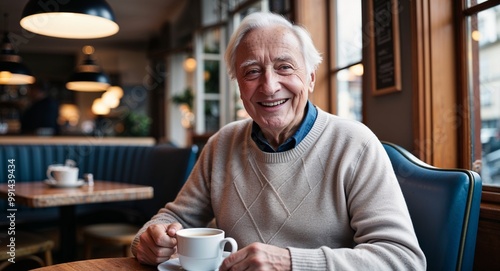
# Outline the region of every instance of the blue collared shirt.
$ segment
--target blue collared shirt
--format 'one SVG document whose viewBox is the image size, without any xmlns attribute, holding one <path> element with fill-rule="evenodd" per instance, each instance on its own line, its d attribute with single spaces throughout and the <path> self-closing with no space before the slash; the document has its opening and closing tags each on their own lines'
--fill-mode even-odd
<svg viewBox="0 0 500 271">
<path fill-rule="evenodd" d="M 271 146 L 265 138 L 261 129 L 255 121 L 253 123 L 251 136 L 254 141 L 261 150 L 267 152 L 281 152 L 293 149 L 304 139 L 311 129 L 316 119 L 317 115 L 317 110 L 313 104 L 309 100 L 306 105 L 305 112 L 305 117 L 302 122 L 300 126 L 293 136 L 289 138 L 275 150 Z"/>
</svg>

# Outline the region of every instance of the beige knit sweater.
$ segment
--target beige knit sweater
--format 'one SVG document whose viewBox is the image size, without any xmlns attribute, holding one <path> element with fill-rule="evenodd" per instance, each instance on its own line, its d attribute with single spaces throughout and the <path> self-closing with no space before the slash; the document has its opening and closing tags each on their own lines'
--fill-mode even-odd
<svg viewBox="0 0 500 271">
<path fill-rule="evenodd" d="M 240 248 L 256 241 L 286 248 L 291 252 L 293 270 L 426 270 L 425 258 L 417 242 L 405 202 L 386 153 L 376 136 L 362 124 L 334 116 L 319 109 L 316 121 L 310 132 L 295 149 L 278 153 L 267 153 L 260 151 L 250 137 L 252 124 L 250 119 L 229 124 L 212 137 L 204 148 L 187 182 L 173 203 L 169 203 L 143 227 L 134 240 L 132 248 L 134 255 L 139 236 L 149 224 L 179 221 L 184 227 L 201 227 L 216 217 L 217 226 L 225 231 L 227 236 L 235 238 Z M 161 196 L 161 191 L 155 191 L 156 196 Z"/>
</svg>

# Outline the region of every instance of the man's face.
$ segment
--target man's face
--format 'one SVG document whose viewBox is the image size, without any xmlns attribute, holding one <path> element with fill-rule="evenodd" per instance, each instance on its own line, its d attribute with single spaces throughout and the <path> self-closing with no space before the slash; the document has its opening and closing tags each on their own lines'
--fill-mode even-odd
<svg viewBox="0 0 500 271">
<path fill-rule="evenodd" d="M 241 93 L 241 98 L 248 113 L 261 128 L 265 134 L 270 134 L 274 137 L 287 138 L 293 134 L 300 124 L 304 115 L 304 111 L 308 98 L 308 94 L 313 91 L 315 74 L 306 74 L 305 64 L 299 41 L 293 33 L 281 26 L 251 30 L 243 39 L 236 49 L 235 65 L 236 77 Z"/>
</svg>

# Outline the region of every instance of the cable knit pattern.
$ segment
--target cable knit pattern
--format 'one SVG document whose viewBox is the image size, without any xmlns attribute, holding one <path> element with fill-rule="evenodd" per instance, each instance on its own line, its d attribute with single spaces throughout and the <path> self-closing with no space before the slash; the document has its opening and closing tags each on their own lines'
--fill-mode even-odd
<svg viewBox="0 0 500 271">
<path fill-rule="evenodd" d="M 381 144 L 372 132 L 360 123 L 340 118 L 318 109 L 317 119 L 309 134 L 292 150 L 276 153 L 262 152 L 250 138 L 252 120 L 234 122 L 221 129 L 205 146 L 191 175 L 175 201 L 166 205 L 138 234 L 142 233 L 148 225 L 155 223 L 167 223 L 178 221 L 185 227 L 195 227 L 206 226 L 215 216 L 218 227 L 226 231 L 226 235 L 235 238 L 240 247 L 259 242 L 288 248 L 292 255 L 292 270 L 425 270 L 425 258 L 418 245 L 404 200 L 389 160 Z M 134 253 L 138 240 L 137 236 L 132 247 Z"/>
</svg>

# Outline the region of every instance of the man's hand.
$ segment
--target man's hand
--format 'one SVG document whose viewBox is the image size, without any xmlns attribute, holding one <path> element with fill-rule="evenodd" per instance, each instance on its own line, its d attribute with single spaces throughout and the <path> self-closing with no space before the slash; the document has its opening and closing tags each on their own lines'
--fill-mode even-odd
<svg viewBox="0 0 500 271">
<path fill-rule="evenodd" d="M 175 237 L 178 230 L 182 229 L 182 225 L 178 223 L 173 223 L 171 224 L 163 224 L 151 225 L 140 237 L 136 252 L 136 258 L 141 263 L 151 265 L 156 265 L 169 259 L 176 251 L 177 241 Z"/>
<path fill-rule="evenodd" d="M 219 270 L 224 271 L 229 270 L 233 271 L 238 270 L 262 270 L 260 271 L 268 270 L 291 270 L 291 260 L 289 251 L 286 249 L 260 243 L 254 243 L 236 252 L 229 255 L 223 262 Z"/>
</svg>

